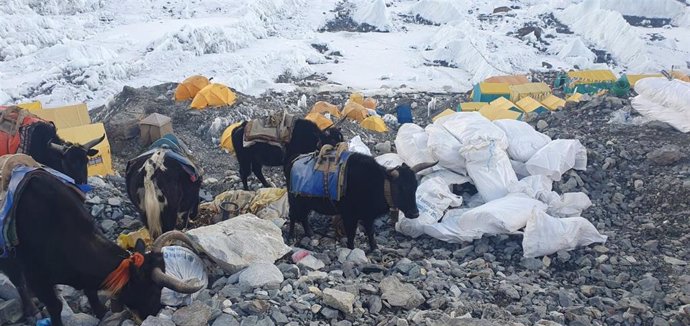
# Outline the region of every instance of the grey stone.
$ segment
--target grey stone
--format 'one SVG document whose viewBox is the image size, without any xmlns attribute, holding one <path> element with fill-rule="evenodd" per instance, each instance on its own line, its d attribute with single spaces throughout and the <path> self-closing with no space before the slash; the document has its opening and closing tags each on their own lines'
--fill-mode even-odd
<svg viewBox="0 0 690 326">
<path fill-rule="evenodd" d="M 65 325 L 76 326 L 95 326 L 99 325 L 99 319 L 90 315 L 83 313 L 74 314 L 65 316 L 62 316 L 63 322 Z"/>
<path fill-rule="evenodd" d="M 239 284 L 242 289 L 250 289 L 262 287 L 274 289 L 277 289 L 284 280 L 283 275 L 279 269 L 274 264 L 266 262 L 258 262 L 252 264 L 241 272 L 239 275 Z"/>
<path fill-rule="evenodd" d="M 325 265 L 324 262 L 318 259 L 312 255 L 308 255 L 300 260 L 299 259 L 298 265 L 299 267 L 303 267 L 308 269 L 309 270 L 319 270 L 326 266 Z"/>
<path fill-rule="evenodd" d="M 113 206 L 120 206 L 122 204 L 122 200 L 121 199 L 116 197 L 113 197 L 108 199 L 108 205 Z"/>
<path fill-rule="evenodd" d="M 14 286 L 9 279 L 5 274 L 0 273 L 0 299 L 5 300 L 16 299 L 20 298 L 16 288 Z"/>
<path fill-rule="evenodd" d="M 382 293 L 382 299 L 388 302 L 391 306 L 402 307 L 409 310 L 413 309 L 422 304 L 425 300 L 421 293 L 411 284 L 404 284 L 394 276 L 390 276 L 383 279 L 379 285 Z"/>
<path fill-rule="evenodd" d="M 463 258 L 474 251 L 474 246 L 472 245 L 468 245 L 470 246 L 466 246 L 453 252 L 453 257 L 456 258 Z"/>
<path fill-rule="evenodd" d="M 664 256 L 664 261 L 669 264 L 677 266 L 686 266 L 687 264 L 687 262 L 673 257 L 668 256 Z"/>
<path fill-rule="evenodd" d="M 521 296 L 515 287 L 509 284 L 504 284 L 499 285 L 499 291 L 501 292 L 510 298 L 514 300 L 519 300 Z"/>
<path fill-rule="evenodd" d="M 19 299 L 12 299 L 7 301 L 0 303 L 0 324 L 2 325 L 15 323 L 23 318 L 23 313 L 21 303 Z"/>
<path fill-rule="evenodd" d="M 223 314 L 217 318 L 213 323 L 212 326 L 238 326 L 241 324 L 232 316 L 227 314 Z"/>
<path fill-rule="evenodd" d="M 102 221 L 101 222 L 101 229 L 106 233 L 113 231 L 114 231 L 117 226 L 117 222 L 107 219 Z"/>
<path fill-rule="evenodd" d="M 105 208 L 105 206 L 101 204 L 97 205 L 94 205 L 91 210 L 91 215 L 95 217 L 100 217 L 100 215 L 104 212 Z"/>
<path fill-rule="evenodd" d="M 665 145 L 660 148 L 653 151 L 647 154 L 647 159 L 651 162 L 658 165 L 670 165 L 674 164 L 679 161 L 683 157 L 679 146 L 673 145 Z"/>
<path fill-rule="evenodd" d="M 382 301 L 380 297 L 378 296 L 371 296 L 368 300 L 368 309 L 371 315 L 372 314 L 379 314 L 382 309 Z"/>
<path fill-rule="evenodd" d="M 329 288 L 323 290 L 323 300 L 324 304 L 341 311 L 347 314 L 352 314 L 353 310 L 353 306 L 355 301 L 355 295 L 348 292 L 341 291 Z"/>
<path fill-rule="evenodd" d="M 324 316 L 325 318 L 329 320 L 337 318 L 339 314 L 338 310 L 332 309 L 328 307 L 323 307 L 320 312 L 320 314 Z"/>
<path fill-rule="evenodd" d="M 382 154 L 389 153 L 392 151 L 391 144 L 391 142 L 389 141 L 384 141 L 386 142 L 379 143 L 375 145 L 375 150 Z"/>
<path fill-rule="evenodd" d="M 543 266 L 543 261 L 535 258 L 523 258 L 522 263 L 523 266 L 529 270 L 534 270 L 532 271 L 540 270 Z"/>
<path fill-rule="evenodd" d="M 195 301 L 190 305 L 182 308 L 176 311 L 175 312 L 172 317 L 173 322 L 178 326 L 206 326 L 211 316 L 211 308 L 203 303 L 199 301 Z"/>
<path fill-rule="evenodd" d="M 280 324 L 278 325 L 286 324 L 290 321 L 289 320 L 287 316 L 278 310 L 274 310 L 271 314 L 271 316 L 275 323 Z"/>
<path fill-rule="evenodd" d="M 537 127 L 536 129 L 540 131 L 545 130 L 547 127 L 548 129 L 548 123 L 544 120 L 538 120 L 536 126 Z"/>
<path fill-rule="evenodd" d="M 558 301 L 560 306 L 566 308 L 572 306 L 572 300 L 568 294 L 564 290 L 563 292 L 562 290 L 558 292 Z"/>
</svg>

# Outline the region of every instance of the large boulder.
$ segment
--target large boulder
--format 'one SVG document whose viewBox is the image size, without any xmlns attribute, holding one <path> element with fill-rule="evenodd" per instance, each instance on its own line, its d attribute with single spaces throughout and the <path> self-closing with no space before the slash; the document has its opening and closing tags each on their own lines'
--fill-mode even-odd
<svg viewBox="0 0 690 326">
<path fill-rule="evenodd" d="M 282 231 L 274 223 L 259 218 L 252 214 L 244 214 L 234 218 L 212 225 L 191 230 L 186 233 L 198 243 L 213 260 L 217 264 L 229 273 L 235 273 L 255 262 L 268 262 L 273 263 L 290 251 L 290 247 L 286 246 L 283 240 Z"/>
<path fill-rule="evenodd" d="M 388 302 L 391 306 L 404 308 L 409 310 L 413 309 L 422 304 L 425 300 L 423 296 L 413 285 L 400 282 L 396 276 L 389 276 L 382 280 L 379 286 L 382 293 L 382 299 Z"/>
</svg>

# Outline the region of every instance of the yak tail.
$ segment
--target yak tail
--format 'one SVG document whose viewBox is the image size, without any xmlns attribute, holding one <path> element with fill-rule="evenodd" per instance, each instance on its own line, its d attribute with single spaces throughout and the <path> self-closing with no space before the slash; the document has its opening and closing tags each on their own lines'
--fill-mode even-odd
<svg viewBox="0 0 690 326">
<path fill-rule="evenodd" d="M 154 174 L 158 169 L 165 170 L 164 164 L 165 155 L 165 151 L 156 151 L 147 161 L 144 167 L 146 174 L 144 180 L 144 196 L 143 205 L 146 216 L 148 229 L 152 238 L 155 239 L 162 234 L 161 217 L 162 206 L 161 199 L 159 199 L 159 193 L 160 191 L 153 179 Z"/>
</svg>

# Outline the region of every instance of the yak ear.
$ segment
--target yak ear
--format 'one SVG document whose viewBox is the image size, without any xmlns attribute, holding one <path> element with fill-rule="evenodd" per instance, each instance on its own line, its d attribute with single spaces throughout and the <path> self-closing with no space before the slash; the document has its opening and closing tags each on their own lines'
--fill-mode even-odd
<svg viewBox="0 0 690 326">
<path fill-rule="evenodd" d="M 145 255 L 146 247 L 145 242 L 141 239 L 137 239 L 137 240 L 134 247 L 134 251 L 143 255 L 144 253 Z"/>
</svg>

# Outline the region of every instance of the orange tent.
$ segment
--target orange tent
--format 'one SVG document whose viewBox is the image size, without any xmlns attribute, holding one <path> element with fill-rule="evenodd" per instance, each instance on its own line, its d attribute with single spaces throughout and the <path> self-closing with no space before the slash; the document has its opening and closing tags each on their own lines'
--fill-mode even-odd
<svg viewBox="0 0 690 326">
<path fill-rule="evenodd" d="M 358 92 L 355 92 L 350 95 L 349 100 L 358 104 L 362 105 L 364 101 L 364 98 L 362 94 Z"/>
<path fill-rule="evenodd" d="M 342 116 L 355 120 L 358 122 L 360 122 L 366 118 L 369 114 L 367 108 L 359 104 L 352 101 L 348 101 L 345 106 L 342 112 Z"/>
<path fill-rule="evenodd" d="M 341 118 L 341 114 L 337 106 L 327 102 L 323 101 L 320 101 L 315 103 L 310 112 L 311 113 L 316 113 L 323 114 L 328 113 L 332 116 L 337 118 Z"/>
<path fill-rule="evenodd" d="M 322 130 L 323 130 L 333 125 L 333 122 L 322 114 L 320 113 L 314 112 L 310 112 L 310 113 L 306 115 L 305 119 L 313 122 Z"/>
<path fill-rule="evenodd" d="M 210 84 L 209 79 L 203 76 L 199 75 L 195 75 L 188 78 L 179 84 L 175 92 L 175 101 L 182 101 L 186 100 L 193 99 L 199 91 L 205 87 Z"/>
<path fill-rule="evenodd" d="M 362 104 L 365 108 L 373 110 L 375 110 L 377 105 L 377 101 L 375 99 L 371 98 L 365 98 Z"/>
<path fill-rule="evenodd" d="M 221 106 L 232 105 L 236 100 L 236 94 L 226 86 L 218 83 L 214 83 L 208 85 L 199 91 L 194 98 L 191 104 L 191 107 L 197 109 L 202 109 L 211 106 Z"/>
</svg>

